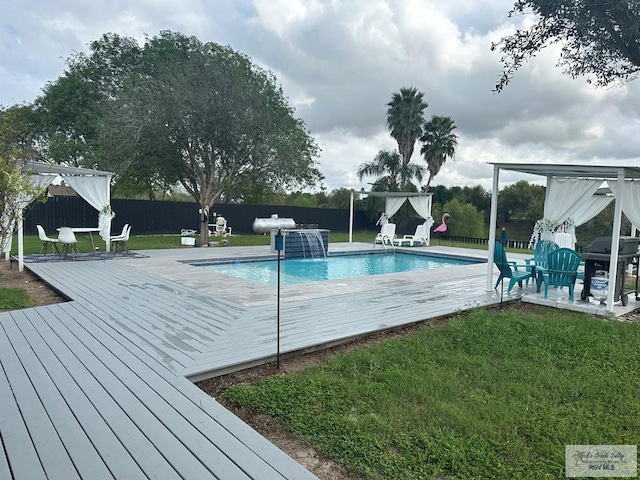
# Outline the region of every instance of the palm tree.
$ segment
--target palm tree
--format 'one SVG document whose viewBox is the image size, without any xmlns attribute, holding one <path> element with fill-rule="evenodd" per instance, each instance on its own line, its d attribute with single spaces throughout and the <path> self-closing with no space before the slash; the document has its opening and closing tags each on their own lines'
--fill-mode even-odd
<svg viewBox="0 0 640 480">
<path fill-rule="evenodd" d="M 452 132 L 456 127 L 453 120 L 449 117 L 439 116 L 434 116 L 424 126 L 424 133 L 420 139 L 423 144 L 421 152 L 427 164 L 427 168 L 429 172 L 429 177 L 426 186 L 424 190 L 427 191 L 432 180 L 438 173 L 448 158 L 453 158 L 457 144 L 457 135 Z"/>
<path fill-rule="evenodd" d="M 362 164 L 358 167 L 357 174 L 360 180 L 367 176 L 374 176 L 378 177 L 372 185 L 372 191 L 417 191 L 416 187 L 413 183 L 414 178 L 418 182 L 422 181 L 426 169 L 423 165 L 409 164 L 405 165 L 402 161 L 401 157 L 397 151 L 380 150 L 372 161 Z"/>
<path fill-rule="evenodd" d="M 415 143 L 422 133 L 422 127 L 425 120 L 423 115 L 424 109 L 428 107 L 427 103 L 423 101 L 423 93 L 418 91 L 415 87 L 401 88 L 399 92 L 393 92 L 391 101 L 387 104 L 388 108 L 387 113 L 387 124 L 390 130 L 390 134 L 397 142 L 403 165 L 408 165 L 414 150 Z"/>
</svg>

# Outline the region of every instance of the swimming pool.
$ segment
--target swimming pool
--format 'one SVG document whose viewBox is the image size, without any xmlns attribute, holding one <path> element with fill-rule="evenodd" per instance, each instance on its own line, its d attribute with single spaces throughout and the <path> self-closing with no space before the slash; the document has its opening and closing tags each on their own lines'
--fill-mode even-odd
<svg viewBox="0 0 640 480">
<path fill-rule="evenodd" d="M 384 254 L 366 254 L 357 254 L 331 255 L 326 258 L 304 259 L 289 259 L 281 261 L 281 285 L 285 286 L 307 282 L 334 280 L 411 271 L 476 264 L 482 261 L 465 258 L 404 253 Z M 248 260 L 202 265 L 198 266 L 220 273 L 233 276 L 264 285 L 277 286 L 277 260 Z"/>
</svg>

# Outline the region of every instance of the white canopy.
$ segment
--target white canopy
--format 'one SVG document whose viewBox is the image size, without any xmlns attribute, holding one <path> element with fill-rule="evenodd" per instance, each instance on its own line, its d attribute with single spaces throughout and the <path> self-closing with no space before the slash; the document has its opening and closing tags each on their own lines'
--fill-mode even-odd
<svg viewBox="0 0 640 480">
<path fill-rule="evenodd" d="M 111 210 L 110 203 L 110 184 L 113 173 L 83 168 L 58 165 L 39 162 L 27 162 L 25 170 L 29 173 L 31 182 L 34 186 L 43 188 L 62 178 L 85 200 L 98 211 L 98 227 L 100 231 L 100 235 L 106 243 L 106 250 L 109 251 L 109 241 L 111 226 L 111 221 L 114 215 Z M 19 271 L 23 270 L 24 247 L 23 242 L 23 220 L 21 214 L 18 221 L 18 255 Z M 30 204 L 33 198 L 20 199 L 20 205 L 21 211 Z M 7 257 L 11 248 L 11 241 L 5 246 Z"/>
<path fill-rule="evenodd" d="M 607 182 L 615 199 L 615 209 L 612 235 L 610 269 L 609 274 L 610 278 L 617 278 L 618 258 L 618 248 L 623 211 L 636 228 L 640 223 L 640 166 L 548 164 L 491 163 L 494 167 L 488 248 L 487 291 L 492 288 L 493 262 L 497 209 L 499 174 L 500 170 L 505 170 L 547 177 L 547 192 L 544 209 L 545 217 L 550 216 L 552 220 L 563 221 L 567 218 L 573 218 L 576 225 L 583 223 L 601 211 L 612 199 L 595 195 L 603 182 Z M 609 311 L 613 311 L 615 282 L 611 281 L 609 287 L 606 304 Z"/>
<path fill-rule="evenodd" d="M 433 219 L 431 215 L 433 193 L 417 192 L 377 192 L 360 190 L 360 192 L 351 191 L 350 211 L 349 242 L 352 242 L 353 220 L 353 211 L 354 193 L 364 196 L 376 196 L 385 198 L 385 215 L 387 219 L 391 218 L 401 207 L 407 199 L 412 206 L 419 216 L 425 219 L 424 223 L 428 225 L 427 232 L 427 243 L 429 240 L 430 228 L 433 223 Z"/>
</svg>

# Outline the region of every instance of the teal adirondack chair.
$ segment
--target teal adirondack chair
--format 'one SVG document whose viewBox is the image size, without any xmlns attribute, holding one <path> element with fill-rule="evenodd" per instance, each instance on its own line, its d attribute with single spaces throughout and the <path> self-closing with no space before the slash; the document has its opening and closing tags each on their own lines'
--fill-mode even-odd
<svg viewBox="0 0 640 480">
<path fill-rule="evenodd" d="M 524 265 L 516 265 L 516 262 L 511 261 L 507 261 L 506 254 L 501 244 L 496 241 L 494 249 L 494 263 L 498 268 L 500 273 L 494 288 L 497 289 L 498 285 L 506 278 L 510 279 L 507 292 L 510 292 L 516 282 L 518 283 L 520 288 L 522 288 L 522 282 L 525 280 L 528 286 L 529 280 L 533 278 L 531 269 Z M 525 270 L 518 270 L 520 266 Z"/>
<path fill-rule="evenodd" d="M 538 269 L 540 281 L 545 284 L 544 298 L 547 298 L 549 286 L 553 286 L 562 287 L 567 286 L 569 289 L 569 297 L 572 302 L 574 298 L 574 287 L 578 274 L 577 270 L 581 262 L 581 257 L 574 250 L 566 248 L 560 248 L 550 253 L 547 257 L 547 268 L 542 268 Z"/>
<path fill-rule="evenodd" d="M 525 260 L 528 266 L 530 266 L 535 277 L 537 290 L 538 293 L 540 290 L 542 280 L 540 275 L 536 274 L 536 269 L 543 269 L 547 268 L 547 263 L 548 255 L 554 251 L 560 248 L 555 242 L 548 240 L 539 240 L 534 247 L 534 254 L 533 259 Z"/>
</svg>

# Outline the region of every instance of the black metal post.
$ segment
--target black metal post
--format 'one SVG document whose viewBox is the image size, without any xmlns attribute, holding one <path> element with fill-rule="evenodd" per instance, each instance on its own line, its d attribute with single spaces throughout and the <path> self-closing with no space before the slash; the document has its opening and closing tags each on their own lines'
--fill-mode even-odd
<svg viewBox="0 0 640 480">
<path fill-rule="evenodd" d="M 281 252 L 284 248 L 284 241 L 282 232 L 279 228 L 275 236 L 275 244 L 274 246 L 277 252 L 277 353 L 276 358 L 277 362 L 277 369 L 280 369 L 280 292 Z"/>
<path fill-rule="evenodd" d="M 281 256 L 281 252 L 282 251 L 278 250 L 277 259 L 277 369 L 280 369 L 280 272 Z"/>
</svg>

